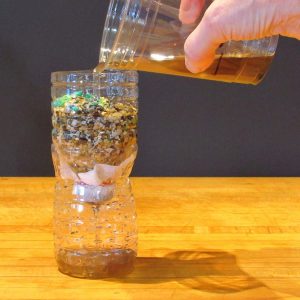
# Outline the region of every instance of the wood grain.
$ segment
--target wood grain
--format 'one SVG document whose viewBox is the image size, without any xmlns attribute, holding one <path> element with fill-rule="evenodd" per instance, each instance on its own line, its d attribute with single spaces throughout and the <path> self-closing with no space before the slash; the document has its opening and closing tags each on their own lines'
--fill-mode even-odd
<svg viewBox="0 0 300 300">
<path fill-rule="evenodd" d="M 127 279 L 85 280 L 70 278 L 58 272 L 53 255 L 52 222 L 53 178 L 0 178 L 0 300 L 27 299 L 75 300 L 88 299 L 148 300 L 165 299 L 187 300 L 218 299 L 226 300 L 245 299 L 253 300 L 260 299 L 268 300 L 277 299 L 300 299 L 300 178 L 132 178 L 133 189 L 137 204 L 139 231 L 139 255 L 134 272 Z"/>
</svg>

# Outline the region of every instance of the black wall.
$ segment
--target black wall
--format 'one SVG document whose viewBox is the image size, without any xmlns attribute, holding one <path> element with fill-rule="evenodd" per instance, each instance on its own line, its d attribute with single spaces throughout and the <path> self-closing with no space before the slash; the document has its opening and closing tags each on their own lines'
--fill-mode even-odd
<svg viewBox="0 0 300 300">
<path fill-rule="evenodd" d="M 201 80 L 142 73 L 140 75 L 140 90 L 139 155 L 133 175 L 148 176 L 300 176 L 300 41 L 281 38 L 277 55 L 270 72 L 262 84 L 257 87 L 218 83 Z M 97 63 L 100 40 L 108 2 L 104 0 L 0 0 L 0 143 L 0 176 L 44 176 L 53 174 L 50 153 L 50 133 L 51 129 L 50 110 L 50 72 L 60 70 L 73 70 L 92 68 Z"/>
</svg>

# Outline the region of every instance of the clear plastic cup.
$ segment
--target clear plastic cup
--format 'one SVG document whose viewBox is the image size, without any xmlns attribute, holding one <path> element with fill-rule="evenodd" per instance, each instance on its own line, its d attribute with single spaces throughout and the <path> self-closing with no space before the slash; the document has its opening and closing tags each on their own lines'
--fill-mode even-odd
<svg viewBox="0 0 300 300">
<path fill-rule="evenodd" d="M 180 0 L 110 0 L 101 46 L 98 69 L 110 68 L 127 69 L 199 78 L 220 81 L 253 84 L 258 84 L 266 73 L 272 61 L 278 42 L 278 36 L 263 39 L 248 41 L 231 41 L 221 45 L 216 54 L 214 63 L 204 72 L 197 74 L 190 73 L 185 67 L 184 50 L 184 44 L 186 39 L 199 23 L 206 9 L 213 1 L 206 1 L 202 14 L 194 24 L 182 24 L 179 17 Z"/>
</svg>

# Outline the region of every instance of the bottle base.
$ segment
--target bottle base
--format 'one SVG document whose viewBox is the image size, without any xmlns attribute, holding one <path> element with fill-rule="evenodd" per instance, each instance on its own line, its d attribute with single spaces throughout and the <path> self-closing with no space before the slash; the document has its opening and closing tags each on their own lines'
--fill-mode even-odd
<svg viewBox="0 0 300 300">
<path fill-rule="evenodd" d="M 65 249 L 67 248 L 58 250 L 56 257 L 58 266 L 58 270 L 62 273 L 73 277 L 91 279 L 97 279 L 113 277 L 124 277 L 132 272 L 134 268 L 134 264 L 136 256 L 136 252 L 130 249 L 113 249 L 105 250 L 83 249 Z"/>
</svg>

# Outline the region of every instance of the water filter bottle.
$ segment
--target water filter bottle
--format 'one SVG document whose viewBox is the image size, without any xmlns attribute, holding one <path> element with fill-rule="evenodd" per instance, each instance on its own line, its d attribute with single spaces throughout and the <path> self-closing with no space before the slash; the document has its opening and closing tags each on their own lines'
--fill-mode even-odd
<svg viewBox="0 0 300 300">
<path fill-rule="evenodd" d="M 131 190 L 129 177 L 137 152 L 137 117 L 138 77 L 136 71 L 110 71 L 96 73 L 92 71 L 58 72 L 52 73 L 52 122 L 53 126 L 52 137 L 52 152 L 56 178 L 54 209 L 54 236 L 56 260 L 60 271 L 71 276 L 85 278 L 98 278 L 124 276 L 133 270 L 135 258 L 137 253 L 137 232 L 135 202 Z"/>
</svg>

